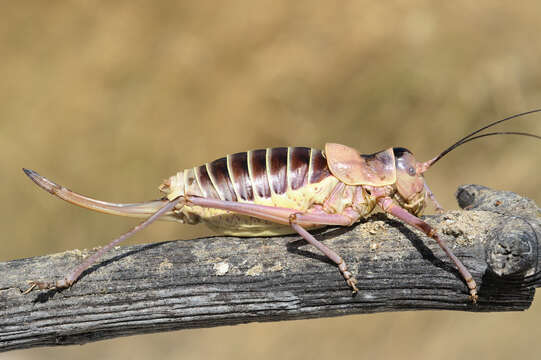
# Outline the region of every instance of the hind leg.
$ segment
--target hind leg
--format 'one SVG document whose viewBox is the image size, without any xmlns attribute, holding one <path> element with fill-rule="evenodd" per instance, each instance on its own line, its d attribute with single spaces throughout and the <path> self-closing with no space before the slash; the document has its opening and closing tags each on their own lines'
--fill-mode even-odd
<svg viewBox="0 0 541 360">
<path fill-rule="evenodd" d="M 184 197 L 180 196 L 167 203 L 147 219 L 136 226 L 97 251 L 97 252 L 90 256 L 82 263 L 64 278 L 53 282 L 45 281 L 29 281 L 30 287 L 22 294 L 26 294 L 36 287 L 40 289 L 58 289 L 69 288 L 79 278 L 82 273 L 98 260 L 101 256 L 112 248 L 136 233 L 142 230 L 168 212 L 172 210 L 180 203 L 184 202 Z"/>
</svg>

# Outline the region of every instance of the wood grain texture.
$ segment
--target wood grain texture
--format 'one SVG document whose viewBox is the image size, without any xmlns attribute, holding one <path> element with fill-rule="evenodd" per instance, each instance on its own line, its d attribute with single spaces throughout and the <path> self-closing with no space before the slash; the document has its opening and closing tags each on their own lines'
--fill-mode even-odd
<svg viewBox="0 0 541 360">
<path fill-rule="evenodd" d="M 76 344 L 121 336 L 189 328 L 228 325 L 258 321 L 274 321 L 389 311 L 435 309 L 474 311 L 515 311 L 527 309 L 531 305 L 538 282 L 539 243 L 541 211 L 533 202 L 510 192 L 495 191 L 478 185 L 466 185 L 457 191 L 458 204 L 469 210 L 447 212 L 443 215 L 426 217 L 472 273 L 479 286 L 480 302 L 475 306 L 469 301 L 467 288 L 452 264 L 435 243 L 419 232 L 383 214 L 376 214 L 355 227 L 327 229 L 316 236 L 343 256 L 359 282 L 360 292 L 354 297 L 336 267 L 297 236 L 262 238 L 215 237 L 184 241 L 173 241 L 117 248 L 86 272 L 72 288 L 61 291 L 35 291 L 23 296 L 20 290 L 26 289 L 26 280 L 57 279 L 81 262 L 91 252 L 77 250 L 45 256 L 0 263 L 0 351 L 40 346 Z"/>
</svg>

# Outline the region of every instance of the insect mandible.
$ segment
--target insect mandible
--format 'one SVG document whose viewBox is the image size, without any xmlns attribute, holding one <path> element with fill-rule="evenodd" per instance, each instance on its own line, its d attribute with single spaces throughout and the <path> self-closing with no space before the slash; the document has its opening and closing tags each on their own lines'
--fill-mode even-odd
<svg viewBox="0 0 541 360">
<path fill-rule="evenodd" d="M 324 151 L 302 147 L 288 147 L 270 148 L 233 154 L 203 165 L 181 171 L 164 181 L 159 188 L 165 195 L 162 199 L 143 203 L 123 204 L 104 202 L 78 194 L 43 177 L 31 170 L 22 169 L 34 182 L 52 194 L 74 204 L 93 210 L 116 215 L 148 218 L 90 256 L 63 279 L 55 281 L 31 281 L 26 293 L 36 287 L 40 289 L 56 289 L 69 288 L 83 272 L 114 246 L 159 219 L 191 224 L 202 222 L 221 234 L 241 236 L 268 236 L 292 233 L 297 233 L 333 261 L 354 293 L 358 291 L 357 282 L 339 255 L 319 241 L 307 230 L 331 225 L 350 226 L 369 214 L 378 206 L 384 211 L 417 228 L 436 241 L 453 262 L 468 287 L 471 301 L 476 302 L 478 298 L 476 283 L 469 271 L 440 238 L 435 229 L 418 217 L 425 207 L 427 195 L 439 211 L 443 210 L 426 184 L 423 174 L 440 159 L 455 148 L 475 139 L 496 135 L 517 135 L 541 138 L 533 134 L 521 132 L 492 132 L 479 134 L 484 130 L 502 122 L 541 110 L 535 109 L 493 122 L 463 137 L 431 160 L 419 163 L 407 148 L 394 147 L 368 155 L 361 154 L 351 147 L 327 142 Z"/>
</svg>

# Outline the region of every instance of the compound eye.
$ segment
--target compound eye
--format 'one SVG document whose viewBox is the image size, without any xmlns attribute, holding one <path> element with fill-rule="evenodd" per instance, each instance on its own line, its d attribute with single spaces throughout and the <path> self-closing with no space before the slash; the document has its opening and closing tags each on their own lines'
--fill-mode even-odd
<svg viewBox="0 0 541 360">
<path fill-rule="evenodd" d="M 407 173 L 411 176 L 415 176 L 416 174 L 415 168 L 410 166 L 407 171 L 409 172 Z"/>
</svg>

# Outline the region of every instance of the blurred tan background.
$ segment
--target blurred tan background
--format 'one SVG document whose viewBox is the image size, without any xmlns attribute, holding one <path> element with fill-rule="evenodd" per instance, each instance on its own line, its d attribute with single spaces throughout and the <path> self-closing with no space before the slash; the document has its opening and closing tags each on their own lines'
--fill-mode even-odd
<svg viewBox="0 0 541 360">
<path fill-rule="evenodd" d="M 541 2 L 456 1 L 452 2 L 412 1 L 272 1 L 257 2 L 137 1 L 0 2 L 0 167 L 2 174 L 0 224 L 3 231 L 0 261 L 102 245 L 135 224 L 134 220 L 98 214 L 71 206 L 38 189 L 22 174 L 21 167 L 31 168 L 74 190 L 106 200 L 129 202 L 157 198 L 160 181 L 178 170 L 206 162 L 229 153 L 267 146 L 292 145 L 322 147 L 328 140 L 348 144 L 368 153 L 392 146 L 406 146 L 425 161 L 468 132 L 488 122 L 541 106 L 541 55 L 540 28 Z M 526 313 L 480 314 L 441 312 L 396 313 L 182 331 L 110 340 L 78 347 L 43 348 L 0 354 L 1 359 L 219 358 L 223 359 L 356 358 L 380 359 L 398 357 L 406 359 L 531 358 L 538 356 L 540 300 Z M 460 183 L 476 183 L 517 192 L 541 202 L 538 141 L 502 136 L 471 143 L 450 154 L 427 174 L 427 180 L 445 208 L 457 209 L 453 194 Z M 171 240 L 209 234 L 202 228 L 160 222 L 133 239 L 129 243 Z M 541 133 L 541 114 L 508 124 L 501 128 Z"/>
</svg>

